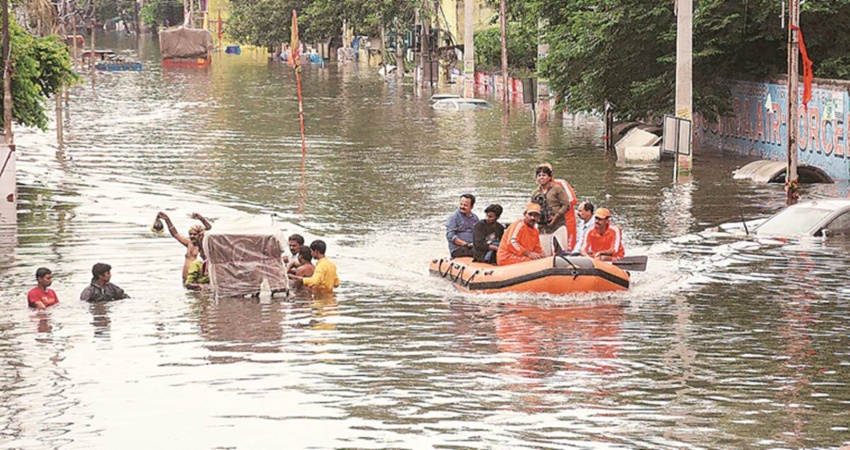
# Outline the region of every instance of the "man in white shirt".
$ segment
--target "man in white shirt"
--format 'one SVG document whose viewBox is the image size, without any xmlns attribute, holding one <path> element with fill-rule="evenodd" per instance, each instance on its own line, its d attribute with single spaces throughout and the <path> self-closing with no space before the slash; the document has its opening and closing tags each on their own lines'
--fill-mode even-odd
<svg viewBox="0 0 850 450">
<path fill-rule="evenodd" d="M 592 230 L 595 224 L 594 211 L 594 206 L 592 203 L 585 201 L 580 204 L 576 209 L 578 217 L 576 223 L 577 237 L 575 246 L 572 250 L 571 255 L 576 256 L 580 254 L 580 251 L 584 242 L 587 231 Z"/>
</svg>

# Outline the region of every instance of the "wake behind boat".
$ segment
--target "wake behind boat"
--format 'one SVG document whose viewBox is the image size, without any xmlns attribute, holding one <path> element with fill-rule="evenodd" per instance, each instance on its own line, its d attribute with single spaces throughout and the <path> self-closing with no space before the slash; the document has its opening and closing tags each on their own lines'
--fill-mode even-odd
<svg viewBox="0 0 850 450">
<path fill-rule="evenodd" d="M 468 257 L 434 259 L 430 265 L 430 273 L 449 280 L 461 291 L 480 293 L 527 292 L 554 294 L 558 295 L 576 293 L 619 291 L 629 290 L 630 276 L 623 268 L 634 270 L 645 270 L 646 256 L 625 258 L 613 264 L 587 257 L 555 256 L 504 266 L 495 266 L 490 264 L 474 262 Z"/>
</svg>

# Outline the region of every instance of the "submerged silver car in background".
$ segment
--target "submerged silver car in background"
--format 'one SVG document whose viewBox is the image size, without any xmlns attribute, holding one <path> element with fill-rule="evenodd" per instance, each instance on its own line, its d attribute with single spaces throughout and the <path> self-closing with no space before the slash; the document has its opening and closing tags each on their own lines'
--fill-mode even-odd
<svg viewBox="0 0 850 450">
<path fill-rule="evenodd" d="M 494 107 L 487 101 L 482 99 L 468 98 L 445 98 L 436 101 L 431 105 L 433 109 L 440 111 L 463 111 L 474 110 L 491 109 Z"/>
<path fill-rule="evenodd" d="M 758 237 L 784 237 L 805 236 L 820 237 L 843 236 L 850 236 L 850 199 L 822 199 L 818 200 L 805 201 L 785 208 L 758 225 L 754 232 Z"/>
</svg>

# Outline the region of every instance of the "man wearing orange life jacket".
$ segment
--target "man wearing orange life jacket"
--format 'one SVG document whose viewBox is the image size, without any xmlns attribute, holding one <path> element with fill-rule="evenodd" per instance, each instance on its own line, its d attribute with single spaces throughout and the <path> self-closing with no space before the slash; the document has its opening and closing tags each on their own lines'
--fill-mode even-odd
<svg viewBox="0 0 850 450">
<path fill-rule="evenodd" d="M 609 222 L 611 215 L 610 211 L 606 208 L 598 208 L 594 215 L 595 223 L 593 228 L 587 231 L 584 238 L 584 243 L 581 250 L 582 255 L 605 261 L 615 261 L 623 257 L 625 252 L 622 240 L 622 233 L 619 227 Z"/>
<path fill-rule="evenodd" d="M 542 258 L 544 257 L 543 250 L 540 245 L 539 234 L 536 225 L 540 215 L 540 205 L 536 203 L 528 203 L 522 219 L 516 221 L 506 229 L 500 242 L 497 254 L 497 261 L 499 266 L 508 265 Z"/>
<path fill-rule="evenodd" d="M 577 196 L 573 187 L 566 180 L 562 179 L 554 178 L 553 167 L 548 163 L 543 163 L 537 168 L 546 167 L 552 172 L 552 182 L 560 186 L 565 190 L 569 206 L 569 210 L 565 212 L 564 217 L 565 219 L 568 249 L 561 249 L 565 251 L 575 248 L 577 240 L 577 234 L 576 209 L 578 202 Z"/>
</svg>

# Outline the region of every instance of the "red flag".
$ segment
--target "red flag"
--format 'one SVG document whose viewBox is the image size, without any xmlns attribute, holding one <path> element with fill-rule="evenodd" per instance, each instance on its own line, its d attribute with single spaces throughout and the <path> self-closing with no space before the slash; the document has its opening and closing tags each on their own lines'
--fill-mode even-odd
<svg viewBox="0 0 850 450">
<path fill-rule="evenodd" d="M 792 26 L 791 28 L 797 31 L 800 43 L 800 51 L 802 58 L 804 87 L 802 101 L 806 110 L 808 102 L 812 99 L 812 91 L 813 73 L 812 69 L 813 63 L 809 58 L 807 52 L 803 38 L 802 30 L 796 26 Z"/>
<path fill-rule="evenodd" d="M 290 57 L 293 65 L 297 67 L 300 62 L 300 45 L 298 36 L 297 15 L 296 10 L 293 10 L 292 14 L 291 35 L 291 42 Z"/>
</svg>

